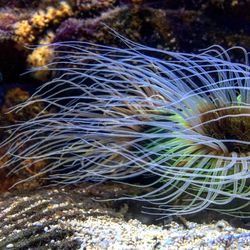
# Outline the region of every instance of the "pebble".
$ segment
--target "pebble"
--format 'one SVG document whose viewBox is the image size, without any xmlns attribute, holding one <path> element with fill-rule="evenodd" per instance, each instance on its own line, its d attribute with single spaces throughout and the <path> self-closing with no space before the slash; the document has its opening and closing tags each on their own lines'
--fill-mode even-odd
<svg viewBox="0 0 250 250">
<path fill-rule="evenodd" d="M 126 212 L 119 211 L 117 212 L 110 208 L 102 205 L 102 203 L 96 203 L 88 201 L 84 202 L 86 197 L 78 202 L 78 200 L 74 200 L 75 195 L 70 196 L 72 200 L 72 205 L 67 210 L 65 206 L 69 203 L 69 194 L 65 194 L 65 199 L 61 200 L 56 200 L 57 194 L 54 201 L 50 203 L 41 199 L 42 202 L 34 202 L 26 203 L 23 209 L 28 215 L 32 211 L 36 215 L 36 211 L 31 210 L 39 204 L 44 203 L 43 210 L 44 216 L 31 216 L 24 221 L 22 212 L 16 209 L 12 210 L 8 208 L 8 204 L 1 209 L 6 215 L 2 219 L 3 223 L 0 229 L 0 243 L 5 242 L 5 248 L 0 249 L 15 249 L 17 244 L 10 240 L 15 239 L 16 235 L 22 236 L 23 227 L 30 229 L 36 227 L 37 231 L 42 231 L 40 235 L 57 235 L 53 232 L 65 232 L 67 234 L 65 239 L 70 242 L 75 242 L 79 249 L 84 250 L 186 250 L 235 249 L 246 250 L 250 249 L 250 230 L 239 228 L 234 228 L 225 220 L 221 220 L 217 222 L 205 223 L 200 223 L 190 222 L 185 220 L 185 225 L 169 220 L 167 224 L 163 226 L 152 224 L 145 224 L 138 220 L 134 219 L 126 220 Z M 50 240 L 44 243 L 45 249 L 65 249 L 56 246 L 61 246 L 64 240 L 51 237 Z M 15 208 L 15 202 L 13 202 L 12 209 Z M 17 220 L 12 220 L 15 216 L 17 216 Z M 9 230 L 9 234 L 5 234 L 6 230 Z M 62 204 L 55 206 L 55 203 Z M 52 211 L 57 213 L 50 213 Z M 7 222 L 4 221 L 8 218 Z M 28 247 L 23 249 L 29 249 Z"/>
<path fill-rule="evenodd" d="M 9 249 L 14 247 L 14 245 L 13 244 L 9 244 L 5 246 L 7 247 L 5 248 Z"/>
<path fill-rule="evenodd" d="M 155 225 L 146 225 L 136 220 L 125 221 L 119 218 L 111 218 L 107 216 L 90 217 L 83 221 L 71 221 L 72 225 L 74 225 L 74 229 L 77 233 L 76 239 L 82 242 L 82 246 L 84 245 L 86 250 L 103 250 L 101 249 L 113 250 L 117 249 L 122 250 L 151 250 L 153 249 L 166 250 L 184 249 L 182 250 L 207 249 L 224 249 L 225 244 L 229 244 L 234 249 L 250 249 L 250 232 L 243 229 L 234 229 L 234 232 L 230 231 L 231 227 L 226 221 L 223 223 L 223 227 L 221 227 L 216 224 L 204 224 L 192 223 L 192 229 L 190 230 L 175 222 L 171 222 L 169 229 L 163 229 L 163 227 Z M 217 222 L 219 225 L 223 222 Z"/>
</svg>

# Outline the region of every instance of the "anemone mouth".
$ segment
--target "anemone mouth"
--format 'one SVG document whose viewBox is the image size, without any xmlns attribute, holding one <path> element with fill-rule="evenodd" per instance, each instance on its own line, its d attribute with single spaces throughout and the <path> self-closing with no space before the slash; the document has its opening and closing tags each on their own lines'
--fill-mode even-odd
<svg viewBox="0 0 250 250">
<path fill-rule="evenodd" d="M 234 152 L 240 155 L 248 155 L 250 152 L 250 106 L 231 106 L 227 106 L 216 108 L 212 107 L 208 107 L 200 110 L 200 117 L 201 127 L 203 135 L 207 136 L 211 138 L 216 139 L 221 141 L 225 147 L 227 153 L 231 155 Z"/>
</svg>

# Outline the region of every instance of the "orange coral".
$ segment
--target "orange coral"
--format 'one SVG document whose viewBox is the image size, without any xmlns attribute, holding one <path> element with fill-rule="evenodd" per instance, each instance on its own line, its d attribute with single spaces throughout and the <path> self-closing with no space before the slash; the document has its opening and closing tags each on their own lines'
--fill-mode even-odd
<svg viewBox="0 0 250 250">
<path fill-rule="evenodd" d="M 35 39 L 34 32 L 31 25 L 30 24 L 27 20 L 23 20 L 15 24 L 15 30 L 16 40 L 21 43 L 30 43 Z"/>
<path fill-rule="evenodd" d="M 57 1 L 53 2 L 47 1 L 42 4 L 38 4 L 36 11 L 27 11 L 25 15 L 18 19 L 16 21 L 12 26 L 13 30 L 11 32 L 12 40 L 14 40 L 16 49 L 25 53 L 26 61 L 29 67 L 43 67 L 45 70 L 47 65 L 53 57 L 53 50 L 48 47 L 38 47 L 31 52 L 27 51 L 24 46 L 31 44 L 39 45 L 53 43 L 55 37 L 54 33 L 62 21 L 71 17 L 81 17 L 82 15 L 86 15 L 86 17 L 95 15 L 99 12 L 104 14 L 106 10 L 114 8 L 120 2 L 117 0 L 67 0 L 63 1 Z M 34 73 L 33 75 L 36 79 L 43 80 L 47 80 L 49 76 L 49 71 L 44 70 Z M 132 6 L 136 8 L 140 5 L 142 0 L 131 0 Z M 107 15 L 110 15 L 109 11 Z"/>
<path fill-rule="evenodd" d="M 49 74 L 49 71 L 46 70 L 48 62 L 53 58 L 53 50 L 51 47 L 47 46 L 43 46 L 37 48 L 28 56 L 27 61 L 30 66 L 35 67 L 43 67 L 43 70 L 40 70 L 33 73 L 33 75 L 36 79 L 45 80 L 46 80 Z"/>
<path fill-rule="evenodd" d="M 63 1 L 64 2 L 60 2 L 58 7 L 54 7 L 50 6 L 45 10 L 39 10 L 33 13 L 30 18 L 26 20 L 22 20 L 14 24 L 14 32 L 15 36 L 14 39 L 17 43 L 16 45 L 18 49 L 23 49 L 25 44 L 31 44 L 37 40 L 38 35 L 42 34 L 52 23 L 52 25 L 60 23 L 62 19 L 72 16 L 74 14 L 72 8 L 68 3 Z M 27 63 L 32 67 L 41 67 L 46 65 L 50 60 L 53 56 L 53 50 L 48 47 L 44 46 L 42 47 L 37 47 L 32 53 L 28 55 L 27 59 Z M 38 44 L 48 44 L 52 42 L 55 35 L 51 32 L 45 32 L 43 39 L 38 40 Z M 42 71 L 34 73 L 35 78 L 42 80 L 46 80 L 48 75 L 48 71 Z"/>
<path fill-rule="evenodd" d="M 43 70 L 37 71 L 33 73 L 33 76 L 38 79 L 42 80 L 46 80 L 49 74 L 49 72 L 47 69 L 46 71 L 47 67 L 46 65 L 53 59 L 54 53 L 53 48 L 48 46 L 40 46 L 42 47 L 38 47 L 32 51 L 32 53 L 28 55 L 27 60 L 29 66 L 34 67 L 43 67 Z M 46 37 L 46 38 L 40 41 L 40 44 L 44 45 L 46 44 L 50 44 L 52 41 L 54 37 L 54 34 L 51 32 L 49 32 Z"/>
<path fill-rule="evenodd" d="M 24 20 L 17 22 L 14 26 L 15 40 L 18 41 L 19 45 L 29 44 L 33 42 L 36 38 L 38 34 L 42 33 L 51 23 L 56 24 L 54 23 L 59 23 L 63 18 L 68 17 L 73 15 L 73 11 L 71 6 L 66 2 L 60 2 L 59 6 L 58 8 L 52 7 L 48 7 L 46 11 L 40 10 L 39 10 L 33 14 L 29 20 Z"/>
</svg>

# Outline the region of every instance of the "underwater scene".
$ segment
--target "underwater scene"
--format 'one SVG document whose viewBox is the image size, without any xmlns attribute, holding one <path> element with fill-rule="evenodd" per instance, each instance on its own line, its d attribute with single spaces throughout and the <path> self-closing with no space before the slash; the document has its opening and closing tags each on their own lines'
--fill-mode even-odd
<svg viewBox="0 0 250 250">
<path fill-rule="evenodd" d="M 250 34 L 250 1 L 245 0 L 21 0 L 0 0 L 0 250 L 53 249 L 106 250 L 250 249 Z"/>
</svg>

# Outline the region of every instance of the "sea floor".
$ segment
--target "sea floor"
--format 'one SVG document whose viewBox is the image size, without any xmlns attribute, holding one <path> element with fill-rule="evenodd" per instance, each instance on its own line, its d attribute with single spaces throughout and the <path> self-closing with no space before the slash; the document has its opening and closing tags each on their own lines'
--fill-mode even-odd
<svg viewBox="0 0 250 250">
<path fill-rule="evenodd" d="M 250 249 L 250 230 L 244 229 L 240 227 L 235 227 L 224 219 L 214 220 L 204 223 L 201 218 L 197 223 L 181 217 L 169 219 L 164 221 L 155 221 L 152 216 L 143 215 L 138 212 L 138 208 L 133 209 L 136 203 L 119 202 L 119 203 L 111 201 L 103 202 L 96 201 L 93 197 L 97 198 L 106 199 L 120 195 L 126 189 L 122 186 L 116 185 L 105 185 L 88 187 L 84 185 L 79 187 L 66 187 L 64 188 L 54 187 L 31 191 L 23 191 L 1 194 L 0 197 L 0 249 L 74 249 L 97 250 L 109 249 L 116 250 L 121 250 L 186 249 Z"/>
</svg>

